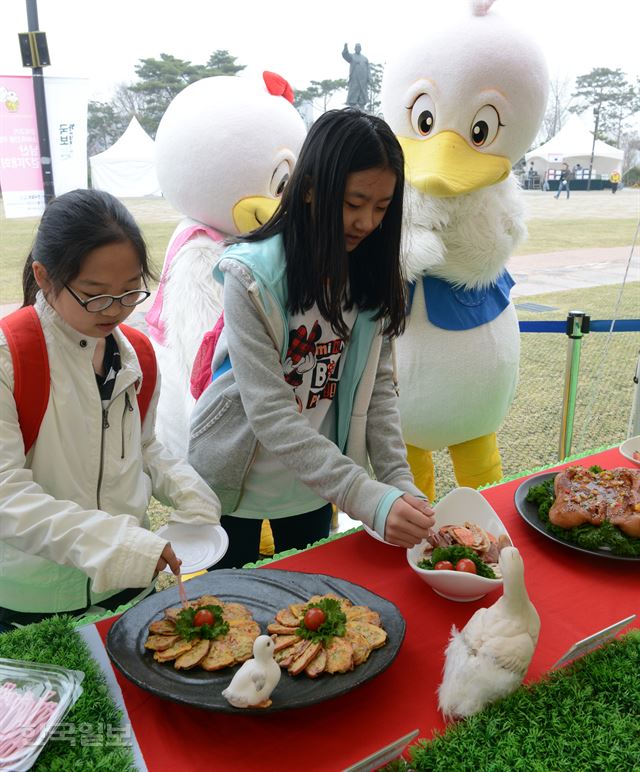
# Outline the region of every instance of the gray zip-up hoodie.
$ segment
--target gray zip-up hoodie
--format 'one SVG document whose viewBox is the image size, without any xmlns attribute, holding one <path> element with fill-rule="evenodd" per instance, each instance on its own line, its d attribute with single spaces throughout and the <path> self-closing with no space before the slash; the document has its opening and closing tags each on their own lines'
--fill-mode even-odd
<svg viewBox="0 0 640 772">
<path fill-rule="evenodd" d="M 259 442 L 316 493 L 383 535 L 386 519 L 392 503 L 405 492 L 424 498 L 424 494 L 415 487 L 406 458 L 392 376 L 391 343 L 381 335 L 381 324 L 372 320 L 369 312 L 360 312 L 353 329 L 337 395 L 337 444 L 317 432 L 299 412 L 291 388 L 285 381 L 282 366 L 288 342 L 288 327 L 284 251 L 280 235 L 258 242 L 237 244 L 227 249 L 214 269 L 214 276 L 224 284 L 225 325 L 217 345 L 212 366 L 214 379 L 196 403 L 192 416 L 189 461 L 220 497 L 223 514 L 233 514 L 241 497 L 243 484 Z M 377 479 L 372 479 L 367 470 L 370 465 Z"/>
</svg>

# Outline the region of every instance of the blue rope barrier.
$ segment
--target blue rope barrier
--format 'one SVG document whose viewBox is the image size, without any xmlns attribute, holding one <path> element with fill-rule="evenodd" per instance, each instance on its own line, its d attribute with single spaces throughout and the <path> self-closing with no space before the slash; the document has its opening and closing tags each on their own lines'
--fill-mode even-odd
<svg viewBox="0 0 640 772">
<path fill-rule="evenodd" d="M 547 333 L 567 333 L 567 324 L 566 320 L 560 320 L 556 321 L 519 321 L 520 333 L 540 332 Z M 621 319 L 615 321 L 612 332 L 640 332 L 640 319 Z M 589 328 L 589 332 L 603 332 L 607 333 L 611 331 L 613 320 L 591 320 Z"/>
</svg>

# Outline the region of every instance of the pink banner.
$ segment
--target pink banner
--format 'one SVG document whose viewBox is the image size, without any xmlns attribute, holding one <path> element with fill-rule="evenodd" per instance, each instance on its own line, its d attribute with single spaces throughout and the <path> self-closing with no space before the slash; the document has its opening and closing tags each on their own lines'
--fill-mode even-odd
<svg viewBox="0 0 640 772">
<path fill-rule="evenodd" d="M 31 76 L 0 76 L 0 185 L 6 218 L 28 217 L 41 215 L 44 209 L 44 198 L 34 94 Z"/>
</svg>

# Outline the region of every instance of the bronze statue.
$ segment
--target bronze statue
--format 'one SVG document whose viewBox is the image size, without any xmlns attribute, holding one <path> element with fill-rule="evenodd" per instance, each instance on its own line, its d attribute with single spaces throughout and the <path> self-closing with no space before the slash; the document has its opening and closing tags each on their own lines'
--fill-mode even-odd
<svg viewBox="0 0 640 772">
<path fill-rule="evenodd" d="M 349 53 L 347 42 L 345 44 L 342 53 L 343 58 L 350 63 L 350 68 L 348 86 L 347 105 L 364 111 L 366 105 L 369 99 L 369 92 L 368 92 L 370 80 L 369 63 L 367 58 L 361 52 L 361 45 L 356 43 L 354 54 Z"/>
</svg>

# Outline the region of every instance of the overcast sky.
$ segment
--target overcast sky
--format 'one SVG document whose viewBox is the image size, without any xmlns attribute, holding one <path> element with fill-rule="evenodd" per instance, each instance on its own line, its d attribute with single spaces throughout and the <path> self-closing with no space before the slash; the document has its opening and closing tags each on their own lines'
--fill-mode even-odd
<svg viewBox="0 0 640 772">
<path fill-rule="evenodd" d="M 46 69 L 48 75 L 89 77 L 90 98 L 108 102 L 117 83 L 135 81 L 134 66 L 140 58 L 155 57 L 165 53 L 203 65 L 215 49 L 227 49 L 252 74 L 267 69 L 281 73 L 296 88 L 305 88 L 312 79 L 347 78 L 348 66 L 341 57 L 343 42 L 362 44 L 363 53 L 373 62 L 383 63 L 408 29 L 413 36 L 419 25 L 437 23 L 438 15 L 448 15 L 452 8 L 466 9 L 468 0 L 391 0 L 271 0 L 101 0 L 38 0 L 39 26 L 47 35 L 52 66 Z M 570 79 L 595 67 L 621 68 L 631 79 L 640 76 L 638 37 L 640 26 L 640 0 L 608 0 L 596 3 L 583 0 L 495 0 L 494 11 L 515 20 L 530 31 L 545 51 L 552 76 Z M 0 74 L 31 74 L 21 64 L 17 34 L 28 30 L 26 0 L 0 0 Z"/>
</svg>

